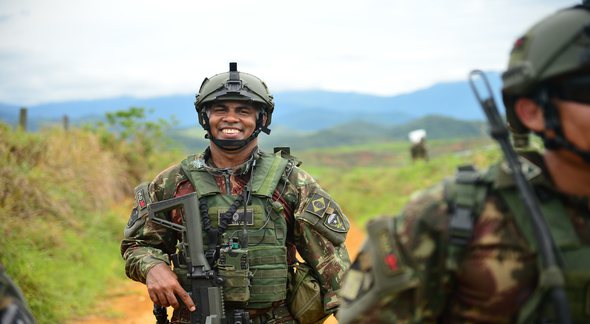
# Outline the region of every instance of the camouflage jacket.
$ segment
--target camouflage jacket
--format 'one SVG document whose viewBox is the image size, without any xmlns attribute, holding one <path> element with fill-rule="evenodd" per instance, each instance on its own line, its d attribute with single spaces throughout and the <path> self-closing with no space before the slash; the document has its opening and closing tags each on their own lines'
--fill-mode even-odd
<svg viewBox="0 0 590 324">
<path fill-rule="evenodd" d="M 321 195 L 335 208 L 339 211 L 347 232 L 349 225 L 348 221 L 340 208 L 310 175 L 292 163 L 285 172 L 273 195 L 273 200 L 279 202 L 283 207 L 283 214 L 288 224 L 287 246 L 289 263 L 293 263 L 296 258 L 296 252 L 311 266 L 320 284 L 326 313 L 335 312 L 339 304 L 336 292 L 340 288 L 342 275 L 351 263 L 344 242 L 346 232 L 340 234 L 339 241 L 321 234 L 325 228 L 319 228 L 323 222 L 312 222 L 309 217 L 304 217 L 314 200 Z M 136 219 L 137 205 L 133 210 L 128 227 L 134 228 L 121 243 L 121 253 L 126 262 L 126 274 L 132 279 L 145 283 L 147 272 L 155 265 L 164 262 L 170 264 L 168 256 L 176 252 L 177 234 L 145 219 Z M 265 154 L 256 148 L 250 160 L 233 170 L 221 169 L 210 166 L 208 149 L 198 157 L 198 161 L 213 175 L 222 193 L 240 194 L 249 177 L 250 163 Z M 178 163 L 162 172 L 149 184 L 149 192 L 152 201 L 159 201 L 193 192 L 194 189 Z M 170 216 L 175 222 L 180 223 L 180 217 L 174 213 Z M 327 218 L 328 214 L 320 216 Z"/>
<path fill-rule="evenodd" d="M 345 276 L 341 293 L 343 300 L 337 317 L 341 323 L 389 323 L 393 322 L 410 323 L 464 323 L 475 322 L 498 323 L 511 323 L 516 321 L 523 306 L 533 294 L 539 281 L 538 259 L 534 248 L 530 243 L 498 188 L 513 186 L 510 175 L 506 173 L 504 163 L 498 163 L 486 174 L 494 177 L 493 184 L 483 198 L 469 241 L 464 247 L 462 257 L 451 267 L 449 232 L 450 205 L 444 189 L 448 187 L 442 183 L 418 194 L 408 203 L 399 216 L 379 218 L 367 224 L 369 239 Z M 535 188 L 541 201 L 556 197 L 563 205 L 565 213 L 556 216 L 572 224 L 573 235 L 583 246 L 590 247 L 590 220 L 588 198 L 569 196 L 556 191 L 546 172 L 540 167 L 537 172 L 530 172 L 529 181 Z M 586 300 L 586 305 L 590 305 L 590 300 Z"/>
</svg>

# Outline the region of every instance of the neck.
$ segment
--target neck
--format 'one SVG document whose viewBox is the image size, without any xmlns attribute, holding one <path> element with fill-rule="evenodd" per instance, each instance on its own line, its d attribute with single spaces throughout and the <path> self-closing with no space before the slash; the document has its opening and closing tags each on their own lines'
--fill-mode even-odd
<svg viewBox="0 0 590 324">
<path fill-rule="evenodd" d="M 576 155 L 568 151 L 561 149 L 563 150 L 547 150 L 544 155 L 545 163 L 554 182 L 558 190 L 564 193 L 572 195 L 590 197 L 590 164 L 584 161 Z"/>
<path fill-rule="evenodd" d="M 233 168 L 242 164 L 248 160 L 253 152 L 257 145 L 257 138 L 243 148 L 239 150 L 233 151 L 224 150 L 216 145 L 212 142 L 210 144 L 211 159 L 214 165 L 219 168 Z"/>
</svg>

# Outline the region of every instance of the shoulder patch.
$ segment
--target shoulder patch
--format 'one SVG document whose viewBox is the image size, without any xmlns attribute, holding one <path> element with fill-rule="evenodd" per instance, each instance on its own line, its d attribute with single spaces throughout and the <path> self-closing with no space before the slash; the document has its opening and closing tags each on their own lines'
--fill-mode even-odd
<svg viewBox="0 0 590 324">
<path fill-rule="evenodd" d="M 309 201 L 305 209 L 305 211 L 306 211 L 317 216 L 321 218 L 325 213 L 326 209 L 330 206 L 330 201 L 326 198 L 316 193 L 315 193 Z"/>
<path fill-rule="evenodd" d="M 135 202 L 136 206 L 140 213 L 146 209 L 148 204 L 151 202 L 148 190 L 149 184 L 148 182 L 144 182 L 134 188 L 135 196 Z"/>
<path fill-rule="evenodd" d="M 307 202 L 301 213 L 295 215 L 295 219 L 300 219 L 312 225 L 315 230 L 335 244 L 341 244 L 345 239 L 347 233 L 350 227 L 349 221 L 343 213 L 337 203 L 330 198 L 329 194 L 318 187 L 315 191 L 308 196 Z"/>
<path fill-rule="evenodd" d="M 346 233 L 348 230 L 347 226 L 343 218 L 340 214 L 338 210 L 334 210 L 331 214 L 327 215 L 324 220 L 324 225 L 329 228 L 337 232 Z"/>
</svg>

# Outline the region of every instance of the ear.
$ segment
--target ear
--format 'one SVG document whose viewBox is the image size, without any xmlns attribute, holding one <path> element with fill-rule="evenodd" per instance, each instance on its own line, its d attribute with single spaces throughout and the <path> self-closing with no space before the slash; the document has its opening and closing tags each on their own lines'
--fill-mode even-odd
<svg viewBox="0 0 590 324">
<path fill-rule="evenodd" d="M 262 115 L 262 125 L 266 125 L 266 124 L 268 117 L 266 112 L 265 111 Z"/>
<path fill-rule="evenodd" d="M 515 112 L 520 121 L 528 128 L 533 131 L 537 132 L 541 132 L 545 129 L 545 125 L 543 111 L 541 107 L 536 103 L 532 100 L 528 98 L 520 98 L 514 103 Z"/>
</svg>

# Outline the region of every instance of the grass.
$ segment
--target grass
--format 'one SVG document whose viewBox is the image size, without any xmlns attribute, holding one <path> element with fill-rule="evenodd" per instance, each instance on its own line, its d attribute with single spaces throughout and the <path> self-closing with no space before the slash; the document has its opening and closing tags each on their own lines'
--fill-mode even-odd
<svg viewBox="0 0 590 324">
<path fill-rule="evenodd" d="M 370 218 L 380 215 L 396 215 L 409 199 L 411 194 L 421 189 L 434 185 L 446 177 L 453 175 L 458 165 L 473 164 L 480 168 L 484 168 L 494 161 L 500 158 L 499 149 L 488 145 L 467 145 L 459 141 L 442 143 L 438 153 L 429 161 L 419 161 L 412 163 L 408 161 L 408 154 L 399 143 L 391 146 L 399 150 L 393 149 L 384 154 L 386 159 L 367 164 L 363 157 L 367 155 L 367 150 L 358 151 L 355 157 L 354 151 L 348 151 L 350 160 L 358 164 L 347 162 L 344 167 L 336 167 L 326 164 L 331 159 L 322 158 L 303 165 L 304 169 L 311 173 L 330 193 L 340 204 L 347 216 L 358 224 L 362 225 Z M 398 165 L 384 166 L 382 162 L 392 160 L 397 155 Z M 327 151 L 326 155 L 341 153 L 340 149 L 336 151 Z M 341 165 L 343 160 L 334 159 Z M 460 147 L 459 152 L 451 148 Z M 448 153 L 441 153 L 449 149 Z"/>
<path fill-rule="evenodd" d="M 174 149 L 159 146 L 142 147 L 146 142 L 135 143 L 119 139 L 103 131 L 75 129 L 65 131 L 58 129 L 46 129 L 36 133 L 25 133 L 0 124 L 0 254 L 0 262 L 5 265 L 8 273 L 21 287 L 39 324 L 59 323 L 87 314 L 104 295 L 107 283 L 125 280 L 123 262 L 119 253 L 119 245 L 128 215 L 129 201 L 133 187 L 142 181 L 149 180 L 160 170 L 182 159 L 183 154 Z M 491 140 L 429 141 L 431 161 L 411 163 L 408 157 L 409 144 L 405 142 L 390 142 L 319 149 L 293 153 L 304 161 L 304 169 L 313 174 L 341 205 L 347 215 L 359 225 L 372 217 L 383 214 L 395 215 L 407 201 L 412 192 L 431 185 L 452 174 L 457 165 L 471 163 L 483 167 L 499 157 L 498 149 L 489 149 Z"/>
<path fill-rule="evenodd" d="M 0 222 L 0 261 L 6 268 L 8 273 L 22 290 L 39 324 L 62 323 L 67 319 L 88 313 L 105 290 L 106 282 L 124 279 L 123 262 L 119 253 L 119 245 L 129 212 L 112 208 L 131 197 L 133 186 L 180 157 L 178 151 L 170 150 L 160 156 L 154 155 L 144 156 L 145 148 L 137 143 L 119 140 L 103 141 L 104 134 L 82 129 L 71 129 L 67 132 L 56 128 L 33 133 L 12 130 L 9 126 L 0 123 Z"/>
</svg>

